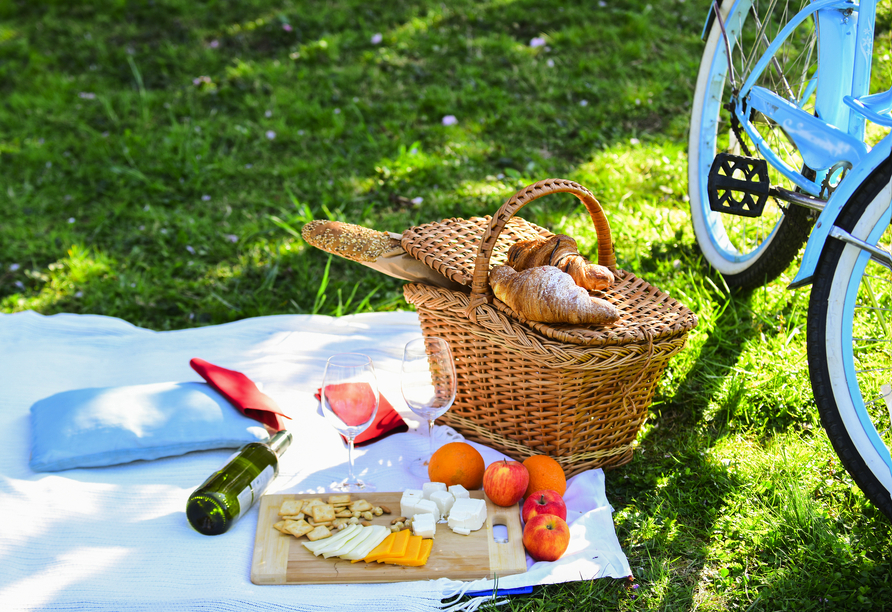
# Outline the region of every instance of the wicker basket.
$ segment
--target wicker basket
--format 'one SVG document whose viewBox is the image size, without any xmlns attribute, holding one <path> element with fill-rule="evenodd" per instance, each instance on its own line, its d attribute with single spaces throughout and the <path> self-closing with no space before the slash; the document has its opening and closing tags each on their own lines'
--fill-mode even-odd
<svg viewBox="0 0 892 612">
<path fill-rule="evenodd" d="M 630 461 L 638 432 L 646 417 L 657 383 L 671 357 L 683 348 L 688 332 L 697 325 L 696 315 L 683 305 L 632 274 L 616 269 L 610 229 L 600 204 L 587 189 L 571 181 L 550 179 L 525 187 L 505 203 L 493 218 L 451 219 L 405 230 L 401 245 L 410 254 L 471 291 L 455 291 L 413 282 L 404 286 L 405 299 L 416 307 L 424 336 L 441 336 L 451 343 L 459 381 L 455 404 L 440 420 L 468 438 L 497 449 L 519 461 L 536 454 L 548 454 L 560 462 L 568 477 L 590 468 L 619 466 Z M 612 269 L 617 280 L 608 291 L 592 293 L 613 302 L 621 311 L 621 319 L 612 326 L 591 328 L 529 322 L 491 295 L 488 280 L 490 266 L 504 261 L 509 247 L 518 240 L 552 233 L 513 215 L 528 202 L 558 191 L 572 193 L 586 205 L 598 235 L 598 262 Z"/>
</svg>

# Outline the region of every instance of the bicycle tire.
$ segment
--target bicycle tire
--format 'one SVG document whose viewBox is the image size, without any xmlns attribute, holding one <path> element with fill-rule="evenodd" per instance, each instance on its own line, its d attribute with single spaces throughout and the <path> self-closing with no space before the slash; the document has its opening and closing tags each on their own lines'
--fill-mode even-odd
<svg viewBox="0 0 892 612">
<path fill-rule="evenodd" d="M 824 429 L 843 465 L 866 497 L 892 521 L 892 515 L 892 410 L 882 398 L 881 384 L 892 384 L 892 272 L 870 259 L 869 254 L 854 246 L 830 237 L 819 259 L 809 301 L 807 328 L 807 347 L 809 370 L 814 395 Z M 892 196 L 892 158 L 881 164 L 855 192 L 842 211 L 836 225 L 858 237 L 889 251 L 892 238 L 889 207 Z"/>
<path fill-rule="evenodd" d="M 798 255 L 810 232 L 815 217 L 809 210 L 795 205 L 784 205 L 770 196 L 761 217 L 752 219 L 711 211 L 707 194 L 707 179 L 712 162 L 719 151 L 757 154 L 757 147 L 740 131 L 744 143 L 738 147 L 735 142 L 742 140 L 730 128 L 730 115 L 723 107 L 733 95 L 727 78 L 728 64 L 721 24 L 714 18 L 702 57 L 694 94 L 688 148 L 688 175 L 690 206 L 695 237 L 706 262 L 724 278 L 729 287 L 753 289 L 768 283 L 783 273 Z M 765 16 L 760 0 L 726 0 L 722 9 L 738 84 L 747 77 L 747 60 L 755 51 L 752 42 L 760 31 L 755 23 L 763 23 L 772 34 L 809 0 L 784 1 L 766 4 L 773 12 Z M 775 57 L 782 68 L 796 71 L 802 77 L 784 82 L 784 86 L 805 88 L 804 78 L 814 74 L 817 64 L 818 32 L 805 26 L 787 42 L 792 49 L 798 45 L 815 49 L 811 57 L 789 52 L 789 62 L 784 53 L 790 50 L 784 45 Z M 762 135 L 773 148 L 784 151 L 784 160 L 792 167 L 805 168 L 804 164 L 794 145 L 787 140 L 780 129 L 766 121 Z M 770 184 L 794 190 L 795 186 L 768 166 Z M 776 92 L 781 82 L 766 71 L 756 84 Z M 813 101 L 813 93 L 801 103 L 806 110 Z M 761 9 L 763 13 L 760 19 L 753 18 Z"/>
</svg>

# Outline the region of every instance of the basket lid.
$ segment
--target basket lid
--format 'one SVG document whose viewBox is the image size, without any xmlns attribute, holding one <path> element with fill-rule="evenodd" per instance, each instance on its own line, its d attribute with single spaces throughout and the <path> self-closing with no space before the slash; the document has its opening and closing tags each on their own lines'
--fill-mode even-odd
<svg viewBox="0 0 892 612">
<path fill-rule="evenodd" d="M 491 221 L 491 216 L 467 218 L 452 218 L 409 228 L 402 233 L 401 245 L 408 254 L 455 282 L 469 287 L 472 283 L 478 250 Z M 519 217 L 513 217 L 507 221 L 504 229 L 498 237 L 492 256 L 491 263 L 495 265 L 504 263 L 507 259 L 507 253 L 511 245 L 518 241 L 539 237 L 550 238 L 553 233 Z"/>
<path fill-rule="evenodd" d="M 697 325 L 697 317 L 692 311 L 660 290 L 632 274 L 616 268 L 609 225 L 599 202 L 589 191 L 577 183 L 560 179 L 546 179 L 520 190 L 500 208 L 496 215 L 466 219 L 454 218 L 406 229 L 400 243 L 407 253 L 457 283 L 470 288 L 470 295 L 456 295 L 466 316 L 474 323 L 478 323 L 478 315 L 489 308 L 494 308 L 510 320 L 526 326 L 549 338 L 560 342 L 591 346 L 605 346 L 639 342 L 650 343 L 658 339 L 685 334 Z M 509 249 L 515 242 L 539 237 L 550 238 L 554 233 L 514 215 L 517 211 L 529 202 L 548 194 L 558 192 L 570 192 L 581 200 L 590 214 L 598 236 L 598 263 L 612 269 L 616 280 L 608 290 L 589 292 L 614 304 L 621 311 L 620 319 L 611 325 L 589 327 L 529 321 L 492 295 L 487 278 L 492 266 L 505 263 Z"/>
</svg>

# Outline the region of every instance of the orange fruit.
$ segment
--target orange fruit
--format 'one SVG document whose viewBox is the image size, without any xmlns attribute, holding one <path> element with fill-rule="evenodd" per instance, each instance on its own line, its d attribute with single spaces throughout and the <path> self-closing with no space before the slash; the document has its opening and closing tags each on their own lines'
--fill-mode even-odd
<svg viewBox="0 0 892 612">
<path fill-rule="evenodd" d="M 525 498 L 540 490 L 550 489 L 556 492 L 562 497 L 566 491 L 566 478 L 562 468 L 558 462 L 549 456 L 543 455 L 535 455 L 523 461 L 523 465 L 527 467 L 530 477 L 529 484 L 524 496 Z"/>
<path fill-rule="evenodd" d="M 451 442 L 441 447 L 435 451 L 430 461 L 428 469 L 429 477 L 431 482 L 442 482 L 449 486 L 459 484 L 468 490 L 481 489 L 485 469 L 484 460 L 478 451 L 472 446 L 464 442 Z"/>
</svg>

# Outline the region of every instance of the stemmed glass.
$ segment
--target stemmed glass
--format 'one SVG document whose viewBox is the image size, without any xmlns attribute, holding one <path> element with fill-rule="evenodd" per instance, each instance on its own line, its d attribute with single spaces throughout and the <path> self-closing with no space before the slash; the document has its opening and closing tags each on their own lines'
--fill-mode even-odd
<svg viewBox="0 0 892 612">
<path fill-rule="evenodd" d="M 325 367 L 320 396 L 323 412 L 327 420 L 348 440 L 348 477 L 344 481 L 330 485 L 332 490 L 346 492 L 366 492 L 376 490 L 373 485 L 358 479 L 354 476 L 354 439 L 371 425 L 377 412 L 379 401 L 379 393 L 373 362 L 368 356 L 356 353 L 340 353 L 329 358 Z"/>
<path fill-rule="evenodd" d="M 438 337 L 426 337 L 410 341 L 405 347 L 401 371 L 401 387 L 403 396 L 410 409 L 417 415 L 425 419 L 429 426 L 429 451 L 426 457 L 415 460 L 410 466 L 410 470 L 417 475 L 427 476 L 429 463 L 435 449 L 433 434 L 434 420 L 448 411 L 455 399 L 457 384 L 455 366 L 451 350 L 446 340 Z"/>
</svg>

